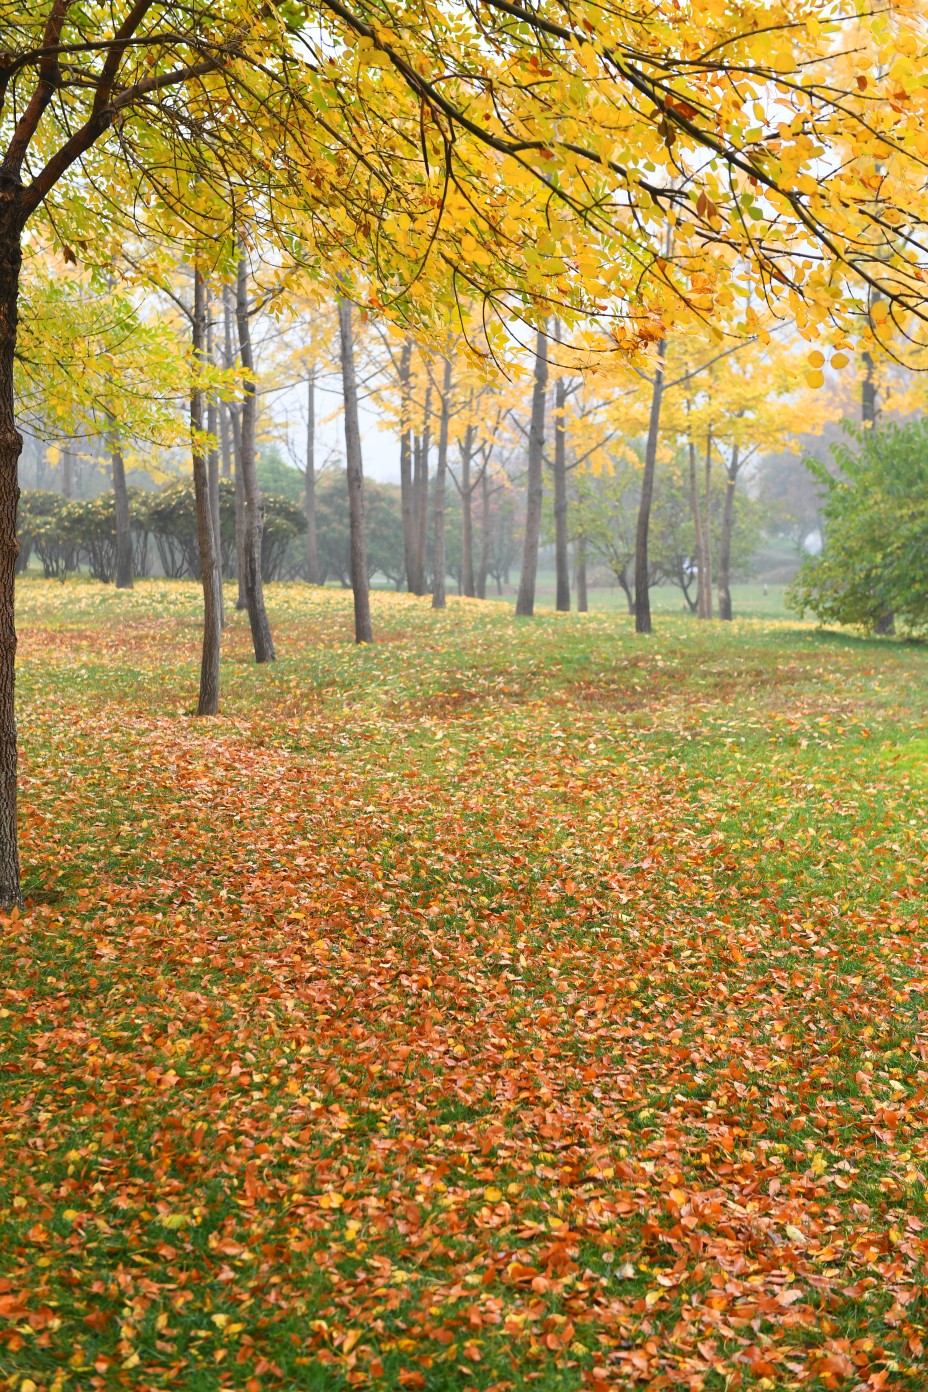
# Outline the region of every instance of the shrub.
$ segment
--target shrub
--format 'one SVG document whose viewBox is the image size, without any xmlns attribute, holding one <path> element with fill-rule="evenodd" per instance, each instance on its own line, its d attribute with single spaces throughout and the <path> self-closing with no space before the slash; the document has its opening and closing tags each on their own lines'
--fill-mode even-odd
<svg viewBox="0 0 928 1392">
<path fill-rule="evenodd" d="M 787 594 L 788 603 L 800 613 L 811 612 L 822 621 L 859 625 L 870 631 L 888 631 L 897 623 L 911 633 L 928 631 L 928 424 L 922 420 L 904 425 L 891 424 L 866 433 L 848 428 L 852 441 L 834 448 L 833 459 L 840 472 L 834 475 L 814 459 L 806 462 L 824 491 L 822 553 L 806 562 Z"/>
</svg>

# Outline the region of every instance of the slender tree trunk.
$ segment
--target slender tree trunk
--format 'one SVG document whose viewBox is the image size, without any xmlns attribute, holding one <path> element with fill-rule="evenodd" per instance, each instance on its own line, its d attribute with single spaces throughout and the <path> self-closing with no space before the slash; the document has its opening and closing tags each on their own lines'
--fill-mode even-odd
<svg viewBox="0 0 928 1392">
<path fill-rule="evenodd" d="M 246 507 L 242 465 L 242 416 L 239 409 L 235 407 L 229 415 L 233 426 L 235 486 L 235 543 L 237 594 L 236 607 L 237 611 L 244 611 L 248 608 L 245 581 Z"/>
<path fill-rule="evenodd" d="M 206 288 L 201 272 L 195 270 L 192 348 L 197 371 L 191 394 L 190 411 L 193 471 L 200 570 L 204 596 L 204 624 L 199 694 L 197 715 L 217 714 L 219 701 L 221 613 L 220 609 L 221 579 L 209 488 L 208 463 L 204 446 L 204 393 L 200 373 L 207 355 Z"/>
<path fill-rule="evenodd" d="M 433 580 L 432 603 L 433 610 L 446 608 L 445 543 L 445 493 L 452 379 L 451 357 L 445 359 L 442 390 L 438 447 L 434 494 L 433 545 Z"/>
<path fill-rule="evenodd" d="M 133 589 L 133 548 L 130 511 L 123 454 L 118 436 L 114 430 L 110 436 L 110 452 L 116 524 L 116 563 L 115 584 L 117 589 Z"/>
<path fill-rule="evenodd" d="M 473 554 L 473 501 L 474 485 L 471 481 L 471 465 L 473 450 L 474 429 L 472 425 L 468 425 L 462 446 L 461 467 L 462 542 L 461 591 L 465 597 L 475 597 L 474 561 Z"/>
<path fill-rule="evenodd" d="M 585 534 L 581 532 L 575 540 L 575 574 L 577 598 L 577 610 L 580 614 L 588 612 L 587 561 L 586 539 Z"/>
<path fill-rule="evenodd" d="M 349 506 L 351 578 L 354 602 L 355 636 L 356 643 L 373 643 L 373 638 L 370 609 L 369 580 L 365 531 L 362 460 L 354 353 L 352 310 L 348 300 L 341 299 L 338 306 L 344 403 L 346 466 Z"/>
<path fill-rule="evenodd" d="M 712 520 L 711 511 L 711 465 L 713 441 L 713 432 L 711 424 L 707 432 L 705 466 L 704 511 L 702 531 L 704 554 L 704 583 L 703 588 L 704 618 L 711 621 L 713 614 Z"/>
<path fill-rule="evenodd" d="M 422 478 L 422 437 L 417 433 L 412 436 L 412 462 L 413 480 L 412 531 L 413 537 L 410 555 L 411 577 L 409 584 L 410 592 L 420 596 L 424 590 L 424 581 L 421 571 L 422 556 L 419 523 L 420 514 L 419 501 Z"/>
<path fill-rule="evenodd" d="M 695 543 L 695 555 L 697 571 L 697 592 L 696 611 L 700 619 L 705 618 L 704 588 L 705 573 L 701 507 L 699 498 L 695 442 L 689 437 L 688 444 L 689 474 L 689 498 L 691 517 L 694 529 Z"/>
<path fill-rule="evenodd" d="M 481 479 L 481 545 L 476 587 L 476 595 L 482 600 L 486 600 L 486 589 L 489 565 L 490 527 L 490 498 L 489 473 L 485 461 Z"/>
<path fill-rule="evenodd" d="M 240 471 L 245 503 L 244 568 L 244 587 L 256 662 L 261 663 L 275 660 L 275 652 L 264 600 L 262 568 L 262 545 L 264 514 L 263 500 L 257 479 L 255 445 L 256 405 L 256 389 L 248 310 L 247 268 L 243 249 L 238 264 L 236 311 L 240 355 L 244 375 L 241 429 Z"/>
<path fill-rule="evenodd" d="M 566 383 L 560 377 L 555 385 L 554 502 L 556 590 L 556 611 L 569 612 L 571 603 L 569 565 L 567 476 L 566 453 L 566 427 L 564 416 L 566 401 Z"/>
<path fill-rule="evenodd" d="M 310 369 L 307 385 L 307 438 L 304 489 L 304 508 L 307 522 L 306 548 L 307 581 L 313 585 L 319 585 L 320 579 L 317 527 L 316 497 L 315 442 L 315 366 Z"/>
<path fill-rule="evenodd" d="M 17 835 L 17 740 L 14 693 L 16 640 L 14 600 L 17 553 L 16 523 L 19 494 L 18 463 L 23 441 L 15 422 L 14 391 L 14 366 L 18 320 L 18 288 L 22 261 L 19 223 L 12 215 L 6 196 L 0 199 L 0 908 L 7 910 L 22 903 Z"/>
<path fill-rule="evenodd" d="M 245 580 L 246 506 L 242 470 L 242 415 L 240 406 L 229 403 L 228 409 L 232 438 L 235 480 L 235 542 L 237 593 L 236 609 L 241 612 L 248 608 Z M 223 292 L 224 314 L 225 362 L 227 370 L 233 366 L 235 357 L 232 344 L 232 330 L 235 308 L 231 289 L 225 286 Z"/>
<path fill-rule="evenodd" d="M 428 385 L 426 394 L 422 435 L 417 443 L 414 464 L 414 489 L 416 500 L 415 524 L 416 528 L 416 594 L 425 595 L 427 588 L 427 534 L 429 487 L 429 468 L 431 401 L 431 384 Z"/>
<path fill-rule="evenodd" d="M 222 467 L 222 477 L 228 479 L 232 478 L 232 448 L 230 434 L 229 408 L 226 402 L 219 401 L 219 410 L 220 434 Z"/>
<path fill-rule="evenodd" d="M 733 616 L 730 588 L 730 564 L 731 546 L 734 518 L 734 502 L 737 476 L 739 468 L 739 447 L 737 442 L 733 445 L 731 459 L 726 471 L 726 486 L 721 523 L 719 558 L 718 591 L 719 616 L 721 620 L 731 621 Z"/>
<path fill-rule="evenodd" d="M 545 417 L 545 404 L 548 370 L 546 333 L 540 329 L 536 336 L 534 383 L 529 432 L 527 472 L 527 505 L 521 574 L 515 612 L 517 616 L 528 617 L 533 616 L 543 495 L 543 460 Z"/>
<path fill-rule="evenodd" d="M 665 340 L 661 339 L 658 345 L 656 369 L 652 387 L 652 397 L 636 534 L 635 571 L 635 632 L 646 634 L 652 632 L 649 586 L 649 568 L 648 547 L 650 518 L 653 496 L 656 459 L 659 438 L 660 418 L 664 382 Z"/>
<path fill-rule="evenodd" d="M 866 424 L 874 425 L 877 415 L 877 389 L 874 360 L 871 354 L 865 350 L 862 356 L 865 371 L 861 387 L 861 419 Z"/>
<path fill-rule="evenodd" d="M 218 399 L 212 390 L 207 400 L 206 427 L 210 440 L 207 459 L 209 498 L 215 559 L 219 576 L 217 590 L 220 628 L 225 628 L 224 597 L 222 587 L 221 560 L 221 522 L 219 488 L 219 420 Z M 214 300 L 207 286 L 205 290 L 206 300 L 206 358 L 212 368 L 215 362 L 214 326 L 212 309 Z"/>
<path fill-rule="evenodd" d="M 415 593 L 418 576 L 416 561 L 416 500 L 413 476 L 412 451 L 412 434 L 410 424 L 410 389 L 412 342 L 408 336 L 404 341 L 400 356 L 399 377 L 401 395 L 400 476 L 405 568 L 407 588 L 410 593 Z"/>
<path fill-rule="evenodd" d="M 75 495 L 74 484 L 74 456 L 69 443 L 63 447 L 61 459 L 62 465 L 62 496 L 68 501 L 73 500 Z"/>
</svg>

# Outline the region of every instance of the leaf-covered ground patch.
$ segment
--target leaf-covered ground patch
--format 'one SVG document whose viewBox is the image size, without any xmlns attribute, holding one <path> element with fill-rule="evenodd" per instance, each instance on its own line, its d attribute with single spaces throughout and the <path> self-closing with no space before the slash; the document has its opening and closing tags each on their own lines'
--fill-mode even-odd
<svg viewBox="0 0 928 1392">
<path fill-rule="evenodd" d="M 928 1045 L 925 782 L 891 754 L 926 728 L 926 655 L 915 647 L 826 636 L 800 626 L 663 621 L 654 639 L 635 639 L 624 616 L 544 616 L 519 624 L 504 607 L 454 601 L 443 616 L 411 597 L 375 596 L 375 626 L 390 639 L 366 650 L 350 643 L 350 597 L 293 586 L 270 591 L 280 662 L 255 669 L 241 615 L 227 633 L 222 717 L 194 720 L 198 593 L 193 586 L 150 581 L 120 595 L 88 584 L 22 584 L 20 693 L 27 915 L 1 925 L 0 1376 L 15 1389 L 514 1388 L 923 1388 L 928 1370 L 925 1293 Z"/>
</svg>

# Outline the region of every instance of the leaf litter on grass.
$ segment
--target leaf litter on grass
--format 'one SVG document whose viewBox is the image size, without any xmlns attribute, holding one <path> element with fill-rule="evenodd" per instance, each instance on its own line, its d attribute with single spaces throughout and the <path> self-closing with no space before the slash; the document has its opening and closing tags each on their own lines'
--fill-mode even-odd
<svg viewBox="0 0 928 1392">
<path fill-rule="evenodd" d="M 445 617 L 406 597 L 375 596 L 375 617 L 395 640 L 361 652 L 350 645 L 346 597 L 282 587 L 271 595 L 282 660 L 268 672 L 237 664 L 225 673 L 224 715 L 205 723 L 185 715 L 195 669 L 167 643 L 162 664 L 151 629 L 160 586 L 81 602 L 75 625 L 120 633 L 118 656 L 101 645 L 87 680 L 68 680 L 68 609 L 55 587 L 26 582 L 22 699 L 24 853 L 34 900 L 2 929 L 3 1110 L 0 1125 L 0 1374 L 15 1388 L 575 1388 L 922 1388 L 925 1378 L 926 990 L 924 789 L 882 759 L 881 746 L 924 717 L 924 655 L 887 646 L 878 673 L 867 644 L 819 647 L 807 629 L 745 625 L 722 631 L 677 621 L 644 646 L 619 617 L 515 626 L 505 610 L 452 605 Z M 173 618 L 196 617 L 196 590 L 170 587 Z M 53 626 L 61 647 L 45 667 L 41 634 Z M 660 693 L 653 710 L 639 703 L 650 672 Z"/>
</svg>

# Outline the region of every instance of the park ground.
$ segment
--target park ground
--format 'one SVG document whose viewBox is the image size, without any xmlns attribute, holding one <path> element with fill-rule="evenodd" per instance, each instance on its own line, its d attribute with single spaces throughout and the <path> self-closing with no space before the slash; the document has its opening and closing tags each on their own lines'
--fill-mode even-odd
<svg viewBox="0 0 928 1392">
<path fill-rule="evenodd" d="M 83 581 L 20 585 L 21 817 L 27 911 L 0 925 L 0 1386 L 26 1392 L 103 1389 L 492 1389 L 924 1389 L 927 1384 L 928 928 L 924 876 L 928 825 L 928 652 L 917 645 L 828 633 L 771 617 L 710 626 L 670 613 L 642 640 L 619 611 L 515 621 L 509 606 L 374 595 L 375 647 L 351 643 L 350 595 L 293 585 L 269 590 L 279 662 L 256 669 L 241 614 L 226 634 L 221 717 L 195 719 L 198 590 L 191 583 L 143 582 L 129 595 Z"/>
</svg>

